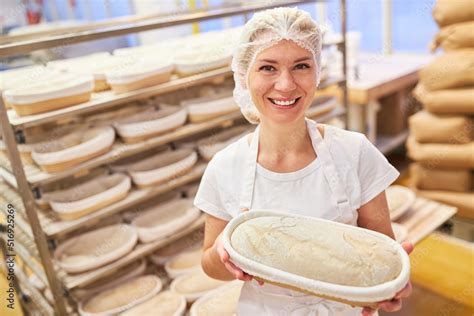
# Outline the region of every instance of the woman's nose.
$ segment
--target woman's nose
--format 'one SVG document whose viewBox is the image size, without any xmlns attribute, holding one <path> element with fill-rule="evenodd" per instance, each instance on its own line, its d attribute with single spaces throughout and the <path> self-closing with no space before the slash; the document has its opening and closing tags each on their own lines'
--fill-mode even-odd
<svg viewBox="0 0 474 316">
<path fill-rule="evenodd" d="M 293 77 L 290 71 L 285 71 L 280 72 L 281 73 L 276 80 L 274 88 L 279 91 L 285 92 L 289 92 L 294 90 L 295 88 L 296 90 L 296 85 Z"/>
</svg>

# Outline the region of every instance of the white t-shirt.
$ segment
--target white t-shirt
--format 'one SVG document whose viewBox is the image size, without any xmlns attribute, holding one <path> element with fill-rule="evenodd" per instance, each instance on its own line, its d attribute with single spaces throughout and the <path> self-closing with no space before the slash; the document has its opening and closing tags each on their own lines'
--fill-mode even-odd
<svg viewBox="0 0 474 316">
<path fill-rule="evenodd" d="M 325 134 L 324 138 L 340 178 L 345 187 L 354 216 L 348 224 L 357 225 L 357 210 L 387 188 L 400 174 L 363 134 L 344 130 L 330 125 L 325 125 Z M 275 173 L 257 164 L 257 172 L 251 209 L 270 209 L 275 211 L 292 212 L 302 215 L 312 216 L 337 221 L 335 210 L 336 201 L 330 190 L 322 170 L 321 161 L 317 158 L 308 165 L 302 169 L 288 173 Z M 229 220 L 241 213 L 239 202 L 246 165 L 245 158 L 250 148 L 247 135 L 218 152 L 209 163 L 204 174 L 194 201 L 194 205 L 205 212 L 223 220 Z"/>
</svg>

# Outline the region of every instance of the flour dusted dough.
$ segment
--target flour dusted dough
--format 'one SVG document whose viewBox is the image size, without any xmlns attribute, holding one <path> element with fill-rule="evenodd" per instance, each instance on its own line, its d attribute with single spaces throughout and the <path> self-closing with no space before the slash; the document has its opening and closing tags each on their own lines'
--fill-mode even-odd
<svg viewBox="0 0 474 316">
<path fill-rule="evenodd" d="M 187 302 L 194 302 L 195 300 L 216 288 L 226 283 L 227 282 L 213 279 L 207 276 L 201 269 L 197 271 L 184 274 L 173 280 L 170 286 L 171 290 L 182 295 L 186 298 Z"/>
<path fill-rule="evenodd" d="M 130 252 L 136 244 L 138 240 L 137 233 L 133 226 L 122 224 L 116 224 L 90 231 L 71 238 L 60 244 L 58 248 L 55 250 L 54 257 L 65 271 L 71 273 L 78 273 L 97 268 L 120 258 Z"/>
<path fill-rule="evenodd" d="M 157 276 L 151 275 L 145 275 L 132 279 L 105 291 L 100 293 L 89 300 L 80 303 L 79 307 L 79 311 L 81 315 L 85 316 L 114 315 L 131 308 L 155 296 L 162 289 L 162 282 Z"/>
<path fill-rule="evenodd" d="M 68 134 L 60 138 L 34 145 L 32 155 L 33 160 L 47 172 L 56 172 L 61 171 L 108 152 L 111 148 L 115 139 L 115 132 L 112 127 L 103 127 L 93 128 L 86 131 L 79 131 Z"/>
<path fill-rule="evenodd" d="M 192 199 L 176 199 L 144 210 L 132 221 L 132 225 L 137 229 L 139 238 L 142 243 L 150 242 L 171 235 L 190 224 L 198 218 L 200 214 L 200 211 L 192 205 Z"/>
<path fill-rule="evenodd" d="M 93 80 L 92 76 L 67 74 L 55 74 L 47 78 L 43 78 L 30 84 L 23 85 L 19 85 L 12 89 L 6 90 L 2 96 L 15 111 L 18 115 L 23 116 L 41 113 L 63 108 L 88 101 L 93 90 Z"/>
<path fill-rule="evenodd" d="M 373 302 L 391 298 L 407 284 L 409 277 L 409 258 L 401 246 L 389 237 L 370 230 L 312 217 L 268 211 L 251 210 L 232 219 L 225 229 L 223 236 L 224 247 L 229 253 L 232 262 L 251 275 L 292 288 L 345 301 L 362 303 Z"/>
<path fill-rule="evenodd" d="M 197 249 L 192 249 L 175 256 L 169 259 L 165 264 L 165 270 L 170 278 L 176 278 L 181 275 L 188 273 L 197 271 L 197 270 L 201 269 L 201 260 L 203 253 L 202 248 L 195 248 Z"/>
<path fill-rule="evenodd" d="M 190 312 L 190 316 L 234 316 L 237 312 L 237 307 L 243 282 L 241 281 L 234 281 L 227 284 L 223 285 L 201 297 L 193 303 Z"/>
<path fill-rule="evenodd" d="M 114 126 L 122 139 L 127 143 L 134 143 L 148 139 L 173 130 L 185 124 L 187 118 L 187 114 L 186 110 L 178 107 L 164 107 L 163 109 L 151 110 L 129 116 L 115 123 Z"/>
<path fill-rule="evenodd" d="M 70 220 L 79 218 L 116 202 L 126 197 L 131 187 L 131 181 L 128 176 L 121 174 L 112 174 L 114 175 L 102 176 L 93 179 L 87 182 L 69 189 L 50 193 L 48 199 L 52 209 L 62 220 Z"/>
<path fill-rule="evenodd" d="M 193 123 L 203 122 L 203 121 L 227 114 L 238 111 L 239 109 L 232 96 L 228 97 L 216 99 L 214 98 L 205 97 L 182 101 L 181 105 L 186 107 L 188 112 L 189 121 Z"/>
<path fill-rule="evenodd" d="M 138 305 L 120 314 L 120 316 L 179 316 L 184 315 L 186 308 L 186 299 L 181 295 L 177 293 L 170 291 L 165 291 Z"/>
<path fill-rule="evenodd" d="M 191 149 L 184 148 L 173 151 L 164 152 L 131 164 L 128 169 L 134 183 L 141 188 L 160 184 L 177 177 L 187 172 L 194 166 L 197 161 L 197 153 Z"/>
</svg>

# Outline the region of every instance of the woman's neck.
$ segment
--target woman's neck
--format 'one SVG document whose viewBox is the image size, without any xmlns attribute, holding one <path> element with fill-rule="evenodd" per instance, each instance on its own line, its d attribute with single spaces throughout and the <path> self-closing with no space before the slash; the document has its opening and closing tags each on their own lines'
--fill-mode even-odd
<svg viewBox="0 0 474 316">
<path fill-rule="evenodd" d="M 271 122 L 266 121 L 262 121 L 260 125 L 260 142 L 259 154 L 263 156 L 264 160 L 268 160 L 269 159 L 274 162 L 283 161 L 287 158 L 293 158 L 300 154 L 312 155 L 314 152 L 311 145 L 311 139 L 308 133 L 305 120 L 303 119 L 292 124 L 282 125 L 277 125 Z"/>
</svg>

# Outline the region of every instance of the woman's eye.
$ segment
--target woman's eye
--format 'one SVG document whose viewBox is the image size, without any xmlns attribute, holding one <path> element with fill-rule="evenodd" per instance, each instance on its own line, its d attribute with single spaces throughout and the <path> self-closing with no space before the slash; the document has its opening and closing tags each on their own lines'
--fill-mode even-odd
<svg viewBox="0 0 474 316">
<path fill-rule="evenodd" d="M 307 69 L 311 68 L 309 64 L 303 63 L 299 64 L 298 63 L 295 67 L 295 69 Z"/>
<path fill-rule="evenodd" d="M 276 70 L 275 67 L 269 65 L 266 65 L 262 66 L 258 69 L 260 70 L 267 71 L 267 72 L 271 72 Z"/>
</svg>

